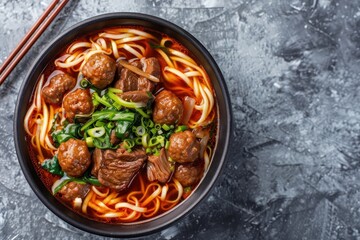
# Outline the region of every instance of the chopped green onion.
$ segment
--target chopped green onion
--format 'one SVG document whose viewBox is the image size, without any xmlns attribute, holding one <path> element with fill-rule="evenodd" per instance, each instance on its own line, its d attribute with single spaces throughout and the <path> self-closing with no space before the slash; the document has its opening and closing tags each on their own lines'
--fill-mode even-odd
<svg viewBox="0 0 360 240">
<path fill-rule="evenodd" d="M 142 137 L 142 143 L 143 147 L 146 147 L 144 148 L 148 147 L 148 144 L 149 134 L 145 133 Z"/>
<path fill-rule="evenodd" d="M 86 136 L 85 141 L 88 147 L 94 147 L 93 138 L 94 137 L 87 137 Z"/>
<path fill-rule="evenodd" d="M 86 88 L 90 87 L 91 83 L 86 79 L 85 78 L 80 81 L 80 85 L 82 88 Z"/>
<path fill-rule="evenodd" d="M 150 128 L 150 132 L 153 134 L 151 135 L 155 135 L 157 131 L 155 130 L 157 129 L 153 128 L 151 130 Z"/>
<path fill-rule="evenodd" d="M 146 153 L 148 154 L 152 153 L 152 149 L 150 148 L 146 148 Z"/>
<path fill-rule="evenodd" d="M 139 137 L 135 138 L 135 144 L 138 145 L 142 145 L 142 137 Z"/>
<path fill-rule="evenodd" d="M 161 125 L 159 124 L 155 124 L 155 128 L 156 130 L 160 130 L 161 129 Z"/>
<path fill-rule="evenodd" d="M 60 191 L 65 185 L 71 181 L 71 179 L 63 177 L 64 178 L 62 178 L 58 180 L 54 183 L 52 188 L 53 192 L 53 196 L 54 195 Z"/>
<path fill-rule="evenodd" d="M 106 126 L 107 128 L 112 129 L 116 126 L 115 125 L 113 122 L 108 122 Z"/>
<path fill-rule="evenodd" d="M 110 87 L 109 86 L 108 91 L 116 94 L 119 93 L 123 93 L 123 91 L 119 89 Z"/>
<path fill-rule="evenodd" d="M 182 132 L 186 130 L 187 130 L 188 127 L 185 125 L 181 125 L 180 127 L 179 125 L 175 131 L 175 133 Z"/>
<path fill-rule="evenodd" d="M 168 125 L 166 124 L 163 124 L 162 127 L 163 130 L 168 131 L 172 128 Z"/>
<path fill-rule="evenodd" d="M 158 149 L 156 148 L 154 148 L 152 152 L 153 152 L 153 155 L 158 156 L 160 155 L 160 153 Z"/>
<path fill-rule="evenodd" d="M 103 105 L 107 107 L 112 107 L 112 105 L 104 99 L 99 96 L 97 92 L 94 92 L 93 94 L 93 98 Z"/>
<path fill-rule="evenodd" d="M 93 124 L 97 119 L 92 119 L 88 121 L 82 126 L 81 131 L 84 131 L 85 130 Z"/>
<path fill-rule="evenodd" d="M 104 126 L 106 123 L 99 120 L 97 122 L 96 120 L 95 126 L 98 127 Z"/>
<path fill-rule="evenodd" d="M 138 108 L 134 109 L 142 116 L 145 118 L 150 118 L 150 115 L 149 115 L 142 110 L 144 109 Z"/>
<path fill-rule="evenodd" d="M 159 144 L 157 137 L 154 137 L 150 138 L 148 145 L 150 147 L 152 147 L 158 144 Z"/>
<path fill-rule="evenodd" d="M 166 141 L 165 144 L 165 149 L 168 149 L 170 144 L 170 141 Z"/>
<path fill-rule="evenodd" d="M 136 132 L 135 132 L 137 136 L 143 136 L 146 132 L 145 128 L 143 126 L 139 126 L 136 128 Z"/>
<path fill-rule="evenodd" d="M 113 93 L 114 92 L 109 91 L 107 94 L 110 99 L 111 99 L 118 104 L 125 107 L 130 108 L 141 108 L 146 106 L 146 104 L 142 102 L 129 102 L 124 100 L 118 96 Z"/>
<path fill-rule="evenodd" d="M 96 138 L 98 138 L 104 135 L 105 133 L 105 129 L 102 125 L 102 127 L 97 127 L 87 130 L 87 132 L 89 135 L 90 136 Z"/>
<path fill-rule="evenodd" d="M 89 177 L 83 177 L 83 180 L 88 183 L 92 185 L 99 186 L 101 186 L 101 184 L 97 178 L 91 176 Z"/>
<path fill-rule="evenodd" d="M 130 149 L 135 146 L 135 141 L 132 139 L 126 139 L 123 141 L 125 149 L 129 150 Z"/>
</svg>

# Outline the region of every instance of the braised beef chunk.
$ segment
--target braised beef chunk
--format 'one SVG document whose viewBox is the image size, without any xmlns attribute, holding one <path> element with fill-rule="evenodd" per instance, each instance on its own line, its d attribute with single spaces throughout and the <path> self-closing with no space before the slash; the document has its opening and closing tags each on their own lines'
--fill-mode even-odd
<svg viewBox="0 0 360 240">
<path fill-rule="evenodd" d="M 81 71 L 85 78 L 86 78 L 96 87 L 100 89 L 103 89 L 111 83 L 114 79 L 115 74 L 116 70 L 116 64 L 115 60 L 103 53 L 96 53 L 92 55 L 91 55 L 87 61 L 82 68 Z"/>
<path fill-rule="evenodd" d="M 153 113 L 153 119 L 155 123 L 164 124 L 169 124 L 169 125 L 178 123 L 181 119 L 183 114 L 183 106 L 181 101 L 175 94 L 170 91 L 166 90 L 162 90 L 155 98 Z"/>
<path fill-rule="evenodd" d="M 113 87 L 120 89 L 124 92 L 130 91 L 134 91 L 138 90 L 138 83 L 137 83 L 139 76 L 131 71 L 123 67 L 118 63 L 117 62 L 118 68 L 119 69 L 121 69 L 120 74 L 120 79 L 115 82 L 115 86 Z M 131 65 L 141 69 L 141 64 L 139 60 L 129 63 L 131 64 Z"/>
<path fill-rule="evenodd" d="M 57 74 L 51 78 L 49 84 L 45 86 L 42 90 L 42 95 L 46 103 L 53 104 L 61 104 L 64 96 L 66 92 L 74 88 L 76 84 L 76 79 L 71 76 L 68 74 L 62 72 L 58 74 Z"/>
<path fill-rule="evenodd" d="M 67 119 L 71 122 L 72 122 L 76 114 L 90 114 L 93 110 L 93 106 L 92 97 L 90 93 L 89 89 L 78 89 L 66 95 L 64 99 L 63 106 L 65 110 L 66 116 Z"/>
<path fill-rule="evenodd" d="M 121 94 L 120 93 L 120 97 L 126 101 L 137 102 L 141 102 L 146 104 L 151 100 L 153 99 L 153 95 L 149 92 L 143 91 L 127 91 L 129 92 L 125 92 Z"/>
<path fill-rule="evenodd" d="M 195 163 L 178 164 L 175 168 L 174 178 L 176 179 L 180 182 L 183 187 L 193 186 L 193 185 L 198 183 L 202 177 L 204 170 L 202 165 L 198 162 L 193 162 Z"/>
<path fill-rule="evenodd" d="M 200 143 L 197 141 L 195 136 L 192 132 L 187 130 L 187 131 L 175 133 L 171 135 L 169 140 L 170 142 L 169 146 L 168 151 L 169 156 L 175 161 L 179 163 L 181 163 L 194 162 L 199 156 L 200 147 Z"/>
<path fill-rule="evenodd" d="M 132 91 L 148 91 L 153 92 L 155 85 L 155 83 L 151 81 L 144 77 L 139 76 L 131 71 L 123 67 L 118 63 L 119 80 L 115 83 L 115 87 L 119 89 L 123 90 L 123 92 Z M 151 75 L 155 77 L 160 78 L 160 65 L 158 59 L 153 57 L 151 58 L 143 59 L 140 61 L 138 60 L 130 62 L 130 64 Z"/>
<path fill-rule="evenodd" d="M 88 184 L 83 184 L 75 182 L 69 182 L 64 187 L 63 186 L 59 192 L 61 196 L 62 199 L 66 202 L 71 204 L 77 198 L 79 198 L 84 199 L 90 189 L 90 185 Z"/>
<path fill-rule="evenodd" d="M 103 157 L 103 153 L 101 149 L 95 148 L 95 149 L 92 154 L 92 167 L 91 174 L 96 177 L 98 176 L 98 172 L 101 165 L 101 164 Z"/>
<path fill-rule="evenodd" d="M 110 142 L 112 145 L 116 145 L 120 143 L 121 139 L 119 139 L 116 135 L 116 134 L 115 130 L 112 130 L 110 134 Z"/>
<path fill-rule="evenodd" d="M 150 58 L 144 59 L 143 64 L 143 68 L 144 72 L 145 72 L 157 78 L 160 78 L 160 65 L 158 59 L 154 57 L 152 57 Z"/>
<path fill-rule="evenodd" d="M 117 191 L 121 191 L 127 188 L 136 174 L 137 174 L 147 159 L 147 156 L 144 150 L 141 148 L 136 149 L 129 153 L 124 149 L 120 148 L 115 151 L 111 150 L 102 151 L 95 149 L 94 154 L 100 154 L 99 151 L 101 152 L 101 155 L 95 155 L 94 166 L 92 170 L 92 174 L 96 175 L 95 173 L 97 172 L 97 176 L 100 183 L 105 186 Z M 100 165 L 95 164 L 96 161 L 100 161 Z M 99 166 L 97 171 L 96 167 Z"/>
<path fill-rule="evenodd" d="M 74 177 L 81 177 L 90 165 L 91 161 L 91 156 L 86 144 L 84 141 L 76 139 L 69 139 L 69 140 L 60 144 L 58 151 L 58 160 L 62 170 L 69 176 Z"/>
<path fill-rule="evenodd" d="M 158 156 L 153 155 L 148 157 L 147 166 L 147 176 L 149 181 L 154 181 L 156 180 L 162 183 L 166 183 L 170 177 L 172 173 L 171 168 L 172 164 L 168 161 L 164 148 L 162 148 L 160 152 L 160 155 Z"/>
</svg>

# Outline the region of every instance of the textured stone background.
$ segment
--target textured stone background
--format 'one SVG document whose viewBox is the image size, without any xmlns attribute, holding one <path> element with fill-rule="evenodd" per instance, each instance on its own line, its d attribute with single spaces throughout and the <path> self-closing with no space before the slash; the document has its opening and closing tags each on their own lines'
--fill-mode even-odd
<svg viewBox="0 0 360 240">
<path fill-rule="evenodd" d="M 49 41 L 68 27 L 86 18 L 107 12 L 120 11 L 143 12 L 167 19 L 186 29 L 201 41 L 213 55 L 223 72 L 231 95 L 235 124 L 232 150 L 223 174 L 209 197 L 204 201 L 189 215 L 173 226 L 146 239 L 360 239 L 360 196 L 359 187 L 360 171 L 360 108 L 359 102 L 360 78 L 360 2 L 349 0 L 230 0 L 196 0 L 192 1 L 172 0 L 120 0 L 83 0 L 77 1 L 73 0 L 29 52 L 0 89 L 0 239 L 97 239 L 101 237 L 83 232 L 65 223 L 44 207 L 31 190 L 23 176 L 17 161 L 13 140 L 13 117 L 16 98 L 21 83 L 33 60 Z M 0 64 L 51 1 L 0 0 Z"/>
</svg>

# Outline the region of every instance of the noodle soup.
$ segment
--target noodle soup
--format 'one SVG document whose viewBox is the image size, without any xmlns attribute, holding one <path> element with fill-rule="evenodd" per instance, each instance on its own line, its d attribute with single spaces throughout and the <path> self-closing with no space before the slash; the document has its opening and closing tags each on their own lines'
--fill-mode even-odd
<svg viewBox="0 0 360 240">
<path fill-rule="evenodd" d="M 63 53 L 56 57 L 48 65 L 40 76 L 24 120 L 24 124 L 32 160 L 39 177 L 52 194 L 61 202 L 78 213 L 98 221 L 116 223 L 135 222 L 155 217 L 171 209 L 187 198 L 194 190 L 206 173 L 209 166 L 216 139 L 216 104 L 214 91 L 207 74 L 187 49 L 167 35 L 134 26 L 109 28 L 78 39 L 69 45 Z"/>
</svg>

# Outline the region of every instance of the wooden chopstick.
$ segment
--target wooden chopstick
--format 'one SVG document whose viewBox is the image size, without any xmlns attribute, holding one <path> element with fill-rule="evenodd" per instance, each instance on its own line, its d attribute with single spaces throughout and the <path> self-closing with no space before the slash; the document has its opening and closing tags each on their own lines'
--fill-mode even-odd
<svg viewBox="0 0 360 240">
<path fill-rule="evenodd" d="M 51 23 L 53 20 L 63 8 L 69 0 L 62 0 L 60 3 L 60 0 L 53 0 L 46 10 L 44 12 L 29 31 L 27 33 L 15 49 L 11 53 L 1 66 L 0 71 L 0 86 L 16 66 L 32 46 L 41 35 Z"/>
</svg>

